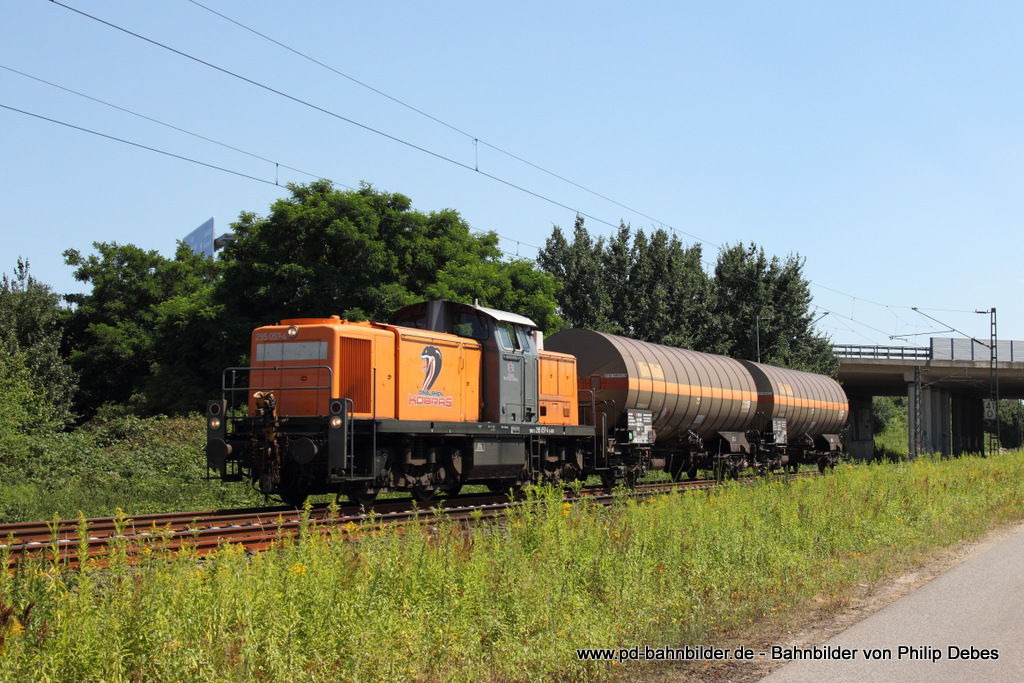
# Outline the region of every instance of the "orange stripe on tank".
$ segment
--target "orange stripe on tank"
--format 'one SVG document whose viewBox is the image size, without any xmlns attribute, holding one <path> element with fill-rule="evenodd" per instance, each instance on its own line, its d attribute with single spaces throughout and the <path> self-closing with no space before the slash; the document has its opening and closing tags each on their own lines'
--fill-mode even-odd
<svg viewBox="0 0 1024 683">
<path fill-rule="evenodd" d="M 716 399 L 757 401 L 759 397 L 758 392 L 681 384 L 644 378 L 626 377 L 600 377 L 600 389 L 607 390 L 650 391 L 664 394 Z M 770 397 L 771 402 L 782 405 L 848 412 L 848 404 L 836 402 L 779 395 L 762 395 Z M 590 378 L 580 378 L 580 386 L 590 389 Z"/>
<path fill-rule="evenodd" d="M 756 392 L 704 386 L 680 384 L 666 381 L 636 378 L 601 378 L 601 388 L 614 390 L 628 389 L 632 391 L 650 391 L 667 395 L 690 396 L 705 398 L 747 401 L 756 402 L 757 398 Z"/>
</svg>

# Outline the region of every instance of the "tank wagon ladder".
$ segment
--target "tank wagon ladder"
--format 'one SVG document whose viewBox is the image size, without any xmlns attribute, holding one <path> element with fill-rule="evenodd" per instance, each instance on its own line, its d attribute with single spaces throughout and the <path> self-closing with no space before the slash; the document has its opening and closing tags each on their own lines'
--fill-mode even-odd
<svg viewBox="0 0 1024 683">
<path fill-rule="evenodd" d="M 608 418 L 607 411 L 597 412 L 598 403 L 594 389 L 580 389 L 577 394 L 584 395 L 589 395 L 589 401 L 580 400 L 579 404 L 581 416 L 581 424 L 597 427 L 591 439 L 592 446 L 593 470 L 606 470 L 611 468 L 610 460 L 611 456 L 608 444 Z M 601 405 L 608 405 L 609 401 L 601 401 Z M 586 412 L 589 407 L 589 414 Z"/>
</svg>

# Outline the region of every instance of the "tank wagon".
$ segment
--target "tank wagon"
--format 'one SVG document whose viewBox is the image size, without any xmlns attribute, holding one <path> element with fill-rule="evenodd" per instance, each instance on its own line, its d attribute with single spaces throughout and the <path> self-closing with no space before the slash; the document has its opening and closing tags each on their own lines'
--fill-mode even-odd
<svg viewBox="0 0 1024 683">
<path fill-rule="evenodd" d="M 221 398 L 207 403 L 207 466 L 213 475 L 227 481 L 251 480 L 262 492 L 299 505 L 308 494 L 335 493 L 367 505 L 382 491 L 407 491 L 424 502 L 440 491 L 453 493 L 469 482 L 503 490 L 533 481 L 562 482 L 598 475 L 608 486 L 621 479 L 629 485 L 652 468 L 693 476 L 701 468 L 733 473 L 749 465 L 763 471 L 803 462 L 833 463 L 841 447 L 837 434 L 846 420 L 847 404 L 841 388 L 829 378 L 583 330 L 565 330 L 544 341 L 534 322 L 520 315 L 479 306 L 436 300 L 402 308 L 386 323 L 345 321 L 337 317 L 293 319 L 255 329 L 251 339 L 250 366 L 224 370 Z"/>
<path fill-rule="evenodd" d="M 699 468 L 733 475 L 747 466 L 761 472 L 808 462 L 817 463 L 821 469 L 834 464 L 842 448 L 838 434 L 848 419 L 848 399 L 837 382 L 824 376 L 645 342 L 589 330 L 575 329 L 558 332 L 546 341 L 548 347 L 575 356 L 581 389 L 594 393 L 595 410 L 605 415 L 609 424 L 620 424 L 628 420 L 626 413 L 637 410 L 650 411 L 654 436 L 651 465 L 678 475 L 684 472 L 693 478 Z"/>
</svg>

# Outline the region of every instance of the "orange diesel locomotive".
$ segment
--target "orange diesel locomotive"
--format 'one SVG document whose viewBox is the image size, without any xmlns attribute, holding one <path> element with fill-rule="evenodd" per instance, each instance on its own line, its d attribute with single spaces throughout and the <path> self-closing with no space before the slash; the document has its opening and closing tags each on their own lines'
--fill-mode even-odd
<svg viewBox="0 0 1024 683">
<path fill-rule="evenodd" d="M 501 311 L 438 300 L 401 309 L 388 324 L 327 319 L 294 319 L 253 331 L 250 367 L 225 370 L 222 399 L 208 403 L 207 465 L 225 480 L 253 479 L 262 491 L 295 505 L 313 493 L 341 493 L 364 504 L 383 491 L 406 490 L 425 502 L 438 491 L 452 492 L 469 482 L 489 485 L 496 490 L 539 478 L 556 482 L 584 476 L 583 452 L 592 449 L 595 429 L 578 424 L 575 360 L 571 355 L 541 350 L 535 323 L 525 317 Z M 235 417 L 235 404 L 249 402 L 245 417 Z"/>
<path fill-rule="evenodd" d="M 695 476 L 698 467 L 733 474 L 744 466 L 766 471 L 802 462 L 817 462 L 821 468 L 834 464 L 841 448 L 838 433 L 847 420 L 847 400 L 838 384 L 827 377 L 658 345 L 585 330 L 566 330 L 550 337 L 544 350 L 535 323 L 523 316 L 478 306 L 436 300 L 400 309 L 387 324 L 326 319 L 294 319 L 253 332 L 250 367 L 226 369 L 221 400 L 208 402 L 207 464 L 222 480 L 253 480 L 264 493 L 298 505 L 311 493 L 339 493 L 366 505 L 380 492 L 402 490 L 425 502 L 439 491 L 452 493 L 468 482 L 500 490 L 538 480 L 558 483 L 598 474 L 608 486 L 621 478 L 630 484 L 652 467 Z"/>
</svg>

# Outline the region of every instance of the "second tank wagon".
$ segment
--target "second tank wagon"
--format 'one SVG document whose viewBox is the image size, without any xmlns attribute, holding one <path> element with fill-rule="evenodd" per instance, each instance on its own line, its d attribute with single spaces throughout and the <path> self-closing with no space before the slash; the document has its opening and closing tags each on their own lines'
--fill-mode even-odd
<svg viewBox="0 0 1024 683">
<path fill-rule="evenodd" d="M 685 472 L 693 476 L 699 468 L 734 473 L 747 466 L 764 471 L 811 461 L 822 468 L 834 464 L 841 448 L 838 433 L 847 420 L 848 405 L 840 384 L 824 376 L 636 340 L 591 330 L 573 329 L 554 334 L 545 341 L 547 348 L 576 356 L 582 410 L 589 410 L 604 417 L 611 429 L 630 429 L 625 421 L 632 411 L 650 411 L 654 437 L 651 466 L 664 468 L 676 475 Z"/>
</svg>

